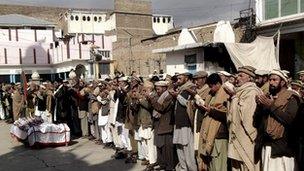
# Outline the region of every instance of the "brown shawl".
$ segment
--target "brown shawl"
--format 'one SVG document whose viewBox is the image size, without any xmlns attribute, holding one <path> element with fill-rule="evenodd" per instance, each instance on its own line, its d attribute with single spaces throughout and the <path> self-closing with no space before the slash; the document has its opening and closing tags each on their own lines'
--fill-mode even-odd
<svg viewBox="0 0 304 171">
<path fill-rule="evenodd" d="M 282 138 L 285 131 L 285 130 L 284 126 L 275 119 L 269 115 L 266 122 L 266 131 L 269 136 L 274 140 L 277 139 Z M 275 98 L 274 102 L 275 110 L 280 109 L 283 111 L 285 111 L 289 100 L 294 95 L 296 96 L 294 92 L 291 91 L 286 89 L 281 91 L 277 94 L 277 98 Z"/>
<path fill-rule="evenodd" d="M 202 87 L 202 88 L 197 90 L 197 93 L 204 101 L 208 95 L 208 94 L 210 90 L 209 86 L 206 84 Z"/>
<path fill-rule="evenodd" d="M 203 119 L 203 120 L 200 132 L 200 146 L 199 150 L 202 155 L 207 156 L 211 155 L 215 139 L 216 136 L 221 124 L 221 122 L 216 120 L 211 117 L 206 113 Z M 222 86 L 218 91 L 214 97 L 209 94 L 206 99 L 205 104 L 209 105 L 212 108 L 216 108 L 220 110 L 224 108 L 223 103 L 228 100 L 229 96 L 224 90 Z M 212 101 L 210 99 L 214 98 Z"/>
</svg>

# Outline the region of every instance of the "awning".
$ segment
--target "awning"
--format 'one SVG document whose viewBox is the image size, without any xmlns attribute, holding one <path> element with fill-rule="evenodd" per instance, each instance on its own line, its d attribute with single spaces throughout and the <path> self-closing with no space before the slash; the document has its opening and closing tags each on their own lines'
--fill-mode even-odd
<svg viewBox="0 0 304 171">
<path fill-rule="evenodd" d="M 172 47 L 164 48 L 156 49 L 152 50 L 152 53 L 164 53 L 178 51 L 182 50 L 195 48 L 202 47 L 206 46 L 210 44 L 210 42 L 204 42 L 206 43 L 201 42 L 200 43 L 196 43 L 181 45 Z"/>
</svg>

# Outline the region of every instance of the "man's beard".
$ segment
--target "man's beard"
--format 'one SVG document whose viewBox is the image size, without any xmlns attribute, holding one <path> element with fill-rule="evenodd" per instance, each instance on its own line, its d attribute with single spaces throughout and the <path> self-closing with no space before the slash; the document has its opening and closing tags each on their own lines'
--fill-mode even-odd
<svg viewBox="0 0 304 171">
<path fill-rule="evenodd" d="M 256 82 L 256 85 L 261 88 L 263 86 L 263 82 Z"/>
<path fill-rule="evenodd" d="M 281 86 L 279 85 L 276 87 L 275 87 L 271 85 L 269 87 L 269 93 L 274 96 L 281 90 Z"/>
</svg>

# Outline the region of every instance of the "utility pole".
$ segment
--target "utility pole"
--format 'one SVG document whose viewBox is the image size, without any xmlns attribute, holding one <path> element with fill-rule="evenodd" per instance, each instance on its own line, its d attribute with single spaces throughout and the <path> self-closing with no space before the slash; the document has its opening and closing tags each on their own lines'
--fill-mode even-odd
<svg viewBox="0 0 304 171">
<path fill-rule="evenodd" d="M 134 64 L 133 56 L 132 49 L 132 38 L 135 36 L 126 30 L 124 29 L 121 29 L 129 35 L 129 59 L 128 57 L 129 61 L 129 74 L 131 74 L 132 70 L 132 65 L 135 65 Z M 132 64 L 130 63 L 132 62 Z"/>
</svg>

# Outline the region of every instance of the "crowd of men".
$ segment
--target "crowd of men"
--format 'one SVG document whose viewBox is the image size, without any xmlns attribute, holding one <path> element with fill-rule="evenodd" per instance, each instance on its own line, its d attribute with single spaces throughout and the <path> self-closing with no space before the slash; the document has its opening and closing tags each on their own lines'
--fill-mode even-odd
<svg viewBox="0 0 304 171">
<path fill-rule="evenodd" d="M 221 171 L 230 170 L 269 171 L 274 170 L 281 171 L 303 170 L 303 141 L 304 109 L 303 105 L 304 91 L 304 71 L 297 74 L 300 80 L 292 81 L 288 72 L 283 70 L 261 71 L 249 66 L 239 67 L 235 75 L 222 71 L 210 74 L 202 70 L 192 75 L 187 72 L 161 78 L 155 75 L 148 79 L 144 79 L 135 75 L 131 76 L 118 75 L 114 78 L 94 81 L 87 83 L 80 79 L 74 78 L 68 80 L 51 83 L 46 81 L 40 85 L 29 83 L 29 87 L 25 97 L 21 84 L 2 84 L 1 100 L 3 112 L 3 117 L 16 120 L 20 117 L 42 117 L 46 122 L 67 123 L 73 136 L 81 136 L 94 141 L 98 144 L 103 144 L 105 148 L 112 148 L 117 150 L 112 157 L 116 159 L 125 158 L 125 163 L 134 163 L 141 159 L 141 165 L 147 165 L 145 170 L 180 170 L 185 171 L 208 170 Z"/>
</svg>

